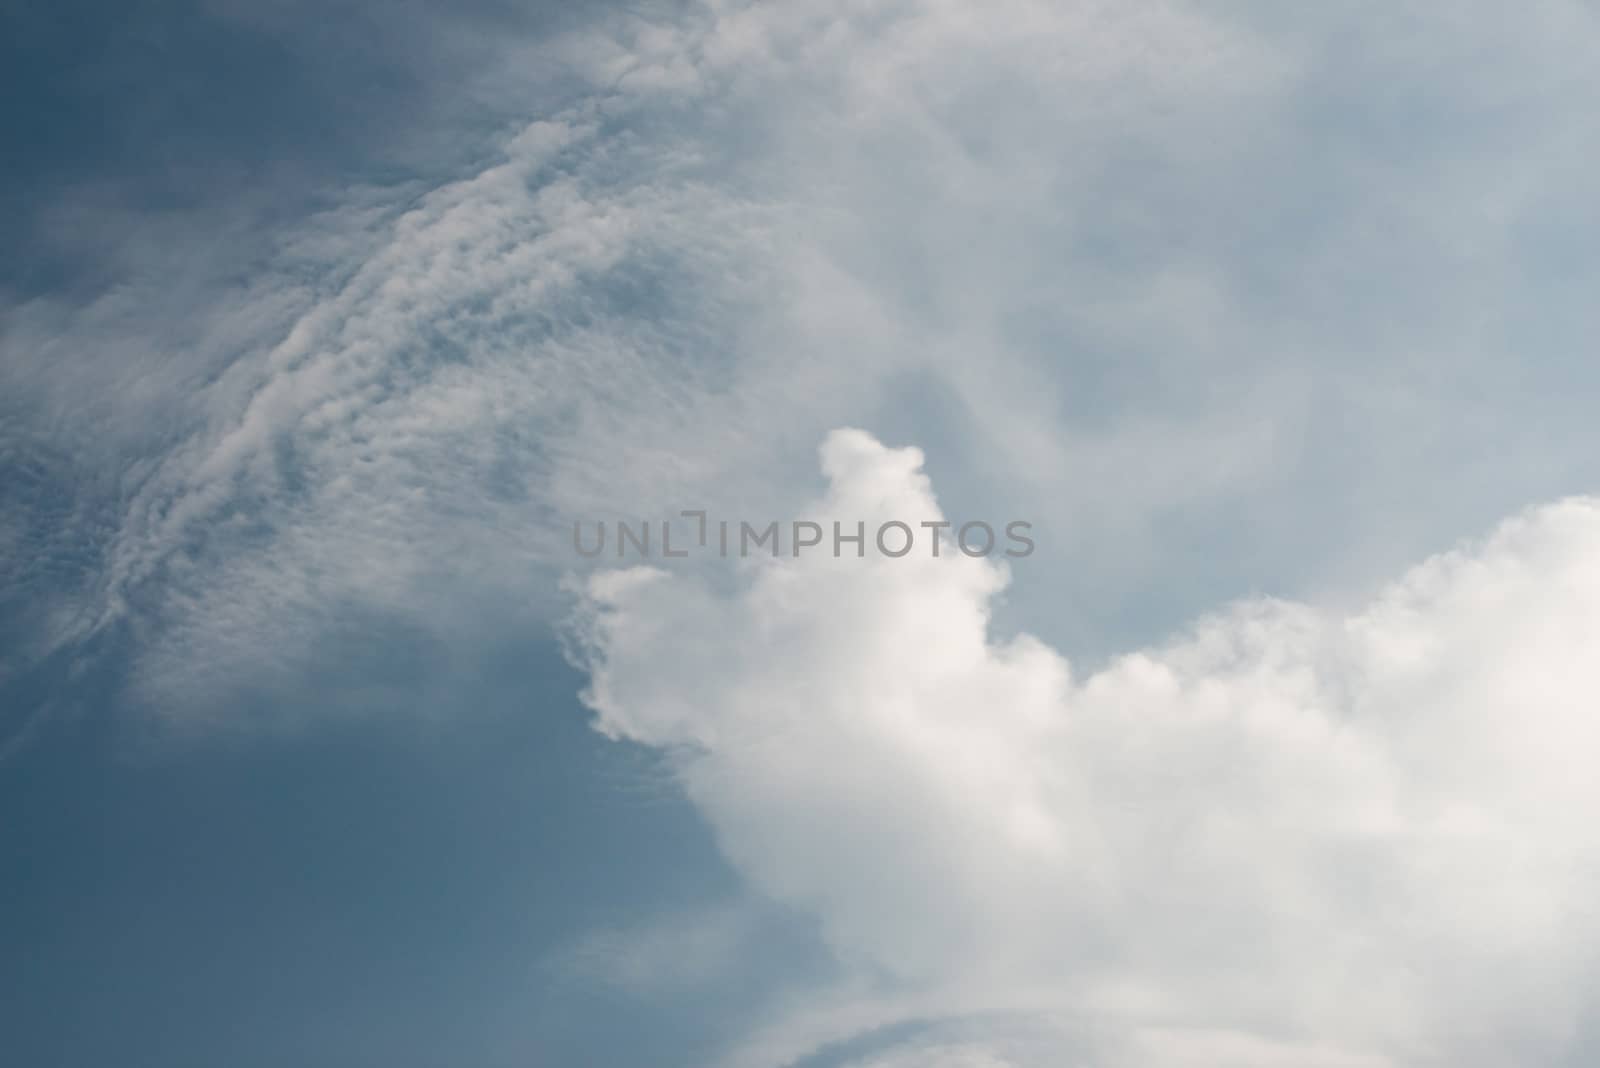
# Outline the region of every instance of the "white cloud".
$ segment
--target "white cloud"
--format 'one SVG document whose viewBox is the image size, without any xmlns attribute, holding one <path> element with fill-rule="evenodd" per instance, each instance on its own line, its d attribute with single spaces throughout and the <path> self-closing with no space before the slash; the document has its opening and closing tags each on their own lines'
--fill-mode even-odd
<svg viewBox="0 0 1600 1068">
<path fill-rule="evenodd" d="M 1167 645 L 1125 655 L 1086 677 L 1030 635 L 997 642 L 987 631 L 993 601 L 1009 579 L 1002 565 L 962 555 L 751 560 L 735 591 L 715 591 L 696 578 L 637 568 L 593 577 L 584 621 L 599 730 L 673 752 L 686 790 L 714 827 L 729 858 L 758 890 L 815 916 L 840 959 L 903 990 L 941 992 L 951 1009 L 1006 1010 L 1006 992 L 1033 1007 L 1041 989 L 1059 1010 L 1124 1024 L 1139 1043 L 1161 1028 L 1238 1033 L 1237 1047 L 1286 1038 L 1323 1047 L 1322 1058 L 1386 1057 L 1405 1064 L 1550 1063 L 1586 1010 L 1579 992 L 1600 934 L 1592 904 L 1600 854 L 1588 817 L 1600 799 L 1592 758 L 1599 742 L 1600 502 L 1572 498 L 1507 522 L 1485 541 L 1427 560 L 1354 612 L 1259 599 L 1233 605 Z M 861 431 L 839 431 L 821 449 L 830 487 L 813 514 L 842 521 L 933 518 L 939 514 L 916 449 L 886 449 Z M 1185 1039 L 1195 1052 L 1164 1063 L 1250 1063 L 1249 1058 Z"/>
<path fill-rule="evenodd" d="M 288 227 L 237 285 L 218 220 L 140 220 L 123 281 L 87 304 L 42 298 L 8 309 L 0 354 L 0 447 L 43 472 L 5 498 L 0 597 L 28 606 L 16 648 L 36 659 L 109 623 L 129 624 L 139 693 L 182 716 L 247 687 L 299 679 L 331 635 L 390 618 L 459 641 L 549 612 L 569 520 L 703 507 L 752 516 L 791 515 L 808 492 L 808 451 L 827 426 L 873 424 L 925 442 L 958 510 L 1037 520 L 1042 544 L 1023 582 L 963 558 L 844 570 L 821 560 L 755 571 L 735 597 L 683 578 L 598 579 L 602 663 L 593 681 L 603 729 L 681 753 L 684 781 L 754 885 L 820 918 L 835 950 L 865 978 L 765 1036 L 787 1057 L 896 1019 L 1075 1007 L 1127 1024 L 1117 1037 L 950 1036 L 945 1059 L 1050 1060 L 1067 1041 L 1139 1063 L 1278 1063 L 1298 1058 L 1533 1058 L 1560 1045 L 1587 962 L 1586 701 L 1593 705 L 1593 504 L 1577 501 L 1536 512 L 1353 608 L 1253 601 L 1201 623 L 1187 638 L 1086 671 L 1123 633 L 1158 634 L 1180 612 L 1247 588 L 1361 590 L 1429 545 L 1592 478 L 1596 22 L 1585 4 L 1321 5 L 1072 2 L 747 4 L 714 0 L 505 49 L 470 85 L 528 120 L 442 186 L 340 190 L 342 207 Z M 910 455 L 833 438 L 834 508 L 931 507 Z M 1010 607 L 1052 641 L 995 639 L 990 615 Z M 51 225 L 97 236 L 105 218 L 62 211 Z M 640 951 L 616 964 L 643 983 L 664 955 Z"/>
<path fill-rule="evenodd" d="M 946 489 L 970 511 L 1011 511 L 1051 531 L 1050 594 L 1014 590 L 1008 607 L 1057 643 L 1096 657 L 1239 588 L 1303 591 L 1352 573 L 1360 584 L 1430 544 L 1533 500 L 1581 488 L 1595 440 L 1581 396 L 1593 388 L 1591 272 L 1563 234 L 1590 232 L 1594 25 L 1579 5 L 1549 0 L 1512 19 L 1488 3 L 1408 15 L 1357 3 L 1286 21 L 1276 5 L 907 2 L 780 5 L 714 2 L 607 16 L 552 41 L 506 42 L 470 84 L 530 120 L 440 187 L 342 190 L 343 207 L 285 228 L 240 286 L 195 248 L 232 242 L 227 226 L 144 222 L 133 277 L 87 305 L 40 299 L 11 310 L 0 373 L 10 417 L 63 457 L 51 480 L 87 498 L 55 537 L 85 563 L 47 644 L 67 645 L 111 621 L 132 625 L 141 691 L 175 712 L 211 702 L 239 680 L 296 676 L 308 648 L 350 608 L 467 632 L 493 599 L 532 607 L 517 623 L 549 613 L 570 516 L 654 515 L 694 506 L 786 515 L 805 492 L 806 453 L 830 425 L 872 424 L 928 442 Z M 102 227 L 67 212 L 59 226 Z"/>
</svg>

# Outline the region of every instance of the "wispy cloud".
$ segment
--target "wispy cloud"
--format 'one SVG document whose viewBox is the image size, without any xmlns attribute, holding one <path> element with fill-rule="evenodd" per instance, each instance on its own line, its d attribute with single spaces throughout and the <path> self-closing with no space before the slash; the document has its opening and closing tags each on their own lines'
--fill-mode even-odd
<svg viewBox="0 0 1600 1068">
<path fill-rule="evenodd" d="M 603 13 L 556 36 L 504 40 L 470 83 L 495 115 L 530 114 L 451 182 L 342 190 L 323 214 L 235 237 L 216 218 L 141 225 L 119 258 L 130 277 L 91 300 L 36 298 L 9 308 L 3 375 L 12 434 L 79 504 L 27 520 L 84 564 L 45 646 L 136 621 L 140 686 L 173 709 L 261 670 L 292 672 L 297 653 L 345 604 L 465 627 L 488 596 L 551 609 L 565 518 L 717 505 L 781 514 L 810 491 L 805 457 L 818 434 L 847 421 L 930 440 L 950 494 L 1047 525 L 1064 560 L 1093 556 L 1095 575 L 1043 559 L 1055 592 L 1014 591 L 1009 605 L 1027 625 L 1101 655 L 1237 588 L 1313 589 L 1328 573 L 1366 578 L 1517 505 L 1579 487 L 1592 433 L 1576 395 L 1592 384 L 1587 261 L 1559 236 L 1584 210 L 1593 141 L 1581 132 L 1594 25 L 1581 6 L 1546 2 L 1513 20 L 1485 5 L 1422 16 L 1343 6 L 1289 23 L 1267 6 L 1045 4 L 1016 0 L 979 12 L 959 3 L 778 5 L 725 3 Z M 261 248 L 241 277 L 225 246 Z"/>
</svg>

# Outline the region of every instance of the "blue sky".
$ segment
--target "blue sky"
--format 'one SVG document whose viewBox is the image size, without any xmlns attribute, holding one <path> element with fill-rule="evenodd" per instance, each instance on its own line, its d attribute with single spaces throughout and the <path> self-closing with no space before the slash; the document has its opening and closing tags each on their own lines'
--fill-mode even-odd
<svg viewBox="0 0 1600 1068">
<path fill-rule="evenodd" d="M 0 1019 L 25 1064 L 961 1066 L 1576 1064 L 1594 1047 L 1599 845 L 1590 829 L 1600 607 L 1596 434 L 1595 11 L 1577 0 L 1399 10 L 1388 4 L 905 2 L 550 4 L 68 3 L 0 14 L 0 703 Z M 583 559 L 571 550 L 572 523 L 659 522 L 691 508 L 736 521 L 1029 521 L 1038 549 L 1026 558 Z"/>
</svg>

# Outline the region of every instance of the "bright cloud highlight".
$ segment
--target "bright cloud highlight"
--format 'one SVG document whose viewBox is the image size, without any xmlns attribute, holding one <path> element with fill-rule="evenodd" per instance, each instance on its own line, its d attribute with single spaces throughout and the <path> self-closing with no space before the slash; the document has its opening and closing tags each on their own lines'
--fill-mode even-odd
<svg viewBox="0 0 1600 1068">
<path fill-rule="evenodd" d="M 589 580 L 582 630 L 594 677 L 587 698 L 604 733 L 665 749 L 735 865 L 761 892 L 815 916 L 842 962 L 950 1013 L 1049 1008 L 1126 1029 L 1107 1050 L 1143 1048 L 1166 1033 L 1162 1064 L 1235 1064 L 1241 1043 L 1286 1042 L 1273 1063 L 1549 1064 L 1572 1036 L 1600 930 L 1594 894 L 1600 851 L 1590 819 L 1600 799 L 1593 763 L 1600 736 L 1600 502 L 1573 498 L 1508 521 L 1484 542 L 1427 560 L 1354 611 L 1257 599 L 1228 607 L 1167 645 L 1118 657 L 1094 672 L 1078 673 L 1062 654 L 1025 634 L 1002 640 L 989 632 L 990 608 L 1011 578 L 1003 564 L 966 557 L 751 560 L 731 591 L 646 567 L 600 574 Z M 835 431 L 820 450 L 829 485 L 815 516 L 931 515 L 937 507 L 917 449 L 888 449 L 861 431 Z"/>
</svg>

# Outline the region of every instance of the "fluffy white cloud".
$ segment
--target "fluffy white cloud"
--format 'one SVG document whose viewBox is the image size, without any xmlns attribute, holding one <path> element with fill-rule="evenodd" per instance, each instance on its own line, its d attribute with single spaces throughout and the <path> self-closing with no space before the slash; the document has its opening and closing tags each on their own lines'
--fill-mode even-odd
<svg viewBox="0 0 1600 1068">
<path fill-rule="evenodd" d="M 1051 1005 L 1087 1019 L 1119 1021 L 1136 1046 L 1164 1029 L 1200 1028 L 1223 1038 L 1175 1040 L 1168 1063 L 1251 1063 L 1235 1048 L 1287 1038 L 1319 1047 L 1293 1063 L 1354 1063 L 1371 1056 L 1406 1064 L 1551 1063 L 1587 1009 L 1580 990 L 1600 944 L 1600 843 L 1589 818 L 1600 802 L 1600 657 L 1600 502 L 1573 498 L 1504 523 L 1487 541 L 1430 559 L 1352 610 L 1254 599 L 1205 619 L 1172 644 L 1122 656 L 1082 676 L 1058 652 L 1025 634 L 1001 640 L 989 631 L 991 607 L 1010 577 L 1002 564 L 961 554 L 750 559 L 732 591 L 650 568 L 608 572 L 591 578 L 581 626 L 593 673 L 588 698 L 603 732 L 667 750 L 733 863 L 763 892 L 815 916 L 841 960 L 957 1012 Z M 811 513 L 821 520 L 918 521 L 940 515 L 916 449 L 888 449 L 861 431 L 837 431 L 821 449 L 830 488 Z"/>
</svg>

